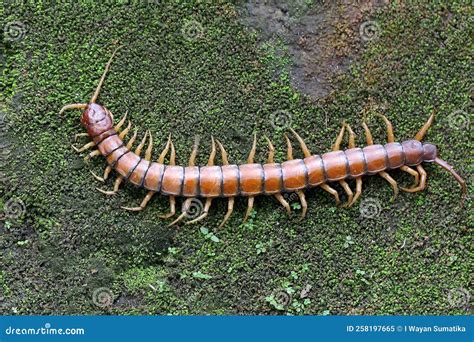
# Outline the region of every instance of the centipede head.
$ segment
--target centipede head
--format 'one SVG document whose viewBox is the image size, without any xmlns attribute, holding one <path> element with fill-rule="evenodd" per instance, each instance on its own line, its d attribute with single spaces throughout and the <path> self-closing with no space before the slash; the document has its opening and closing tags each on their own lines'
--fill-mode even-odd
<svg viewBox="0 0 474 342">
<path fill-rule="evenodd" d="M 113 126 L 113 118 L 111 113 L 104 107 L 96 103 L 89 103 L 85 109 L 81 117 L 81 123 L 87 130 L 89 135 L 93 137 L 99 135 L 104 132 L 110 130 Z"/>
</svg>

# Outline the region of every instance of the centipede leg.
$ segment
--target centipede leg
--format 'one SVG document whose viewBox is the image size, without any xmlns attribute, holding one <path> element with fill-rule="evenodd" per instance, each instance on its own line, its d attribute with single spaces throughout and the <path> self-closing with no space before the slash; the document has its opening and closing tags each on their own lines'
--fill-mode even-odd
<svg viewBox="0 0 474 342">
<path fill-rule="evenodd" d="M 354 196 L 351 202 L 348 203 L 347 206 L 348 207 L 352 206 L 357 200 L 361 195 L 362 191 L 362 177 L 356 177 L 355 180 L 356 184 L 356 188 Z M 350 125 L 346 123 L 345 126 L 349 133 L 348 146 L 350 148 L 355 148 L 355 134 L 352 129 Z"/>
<path fill-rule="evenodd" d="M 90 153 L 84 157 L 84 161 L 88 162 L 89 160 L 90 159 L 101 155 L 100 151 L 98 150 L 94 150 L 94 151 Z"/>
<path fill-rule="evenodd" d="M 164 159 L 164 157 L 165 157 L 169 147 L 171 148 L 170 162 L 169 165 L 175 165 L 176 155 L 174 145 L 169 137 L 169 142 L 160 156 L 160 160 Z M 166 214 L 158 216 L 161 218 L 166 219 L 171 217 L 175 215 L 176 211 L 176 201 L 175 196 L 169 196 L 170 208 L 170 212 Z M 158 161 L 162 164 L 162 161 Z M 164 155 L 162 154 L 166 152 Z"/>
<path fill-rule="evenodd" d="M 328 185 L 326 184 L 321 184 L 320 187 L 327 192 L 334 196 L 336 203 L 336 205 L 339 205 L 340 203 L 339 195 L 338 195 L 337 191 Z"/>
<path fill-rule="evenodd" d="M 175 215 L 176 211 L 176 200 L 174 196 L 169 196 L 170 210 L 170 212 L 166 214 L 160 215 L 159 214 L 159 218 L 167 219 Z"/>
<path fill-rule="evenodd" d="M 74 150 L 79 153 L 80 153 L 95 146 L 96 144 L 92 141 L 88 143 L 80 148 L 78 148 L 73 145 L 71 145 Z"/>
<path fill-rule="evenodd" d="M 167 155 L 170 148 L 171 140 L 171 133 L 168 137 L 167 143 L 166 143 L 165 147 L 159 156 L 158 161 L 158 163 L 163 164 L 166 156 Z"/>
<path fill-rule="evenodd" d="M 90 171 L 92 175 L 93 175 L 95 179 L 101 182 L 105 182 L 109 175 L 112 170 L 112 168 L 111 166 L 107 166 L 104 171 L 103 177 L 101 177 L 97 175 L 92 171 Z"/>
<path fill-rule="evenodd" d="M 362 191 L 362 178 L 360 177 L 358 177 L 355 179 L 356 183 L 356 191 L 354 195 L 353 201 L 350 203 L 348 207 L 352 206 L 358 199 L 361 195 Z"/>
<path fill-rule="evenodd" d="M 283 206 L 286 210 L 289 216 L 291 213 L 291 208 L 289 204 L 284 198 L 281 194 L 275 194 L 274 196 Z"/>
<path fill-rule="evenodd" d="M 122 206 L 121 208 L 125 210 L 132 211 L 140 211 L 144 209 L 155 193 L 154 191 L 149 191 L 144 198 L 141 203 L 138 207 L 126 207 Z"/>
<path fill-rule="evenodd" d="M 254 163 L 254 158 L 256 151 L 256 145 L 257 141 L 256 134 L 255 132 L 254 137 L 252 147 L 247 160 L 247 163 L 251 164 Z M 246 213 L 243 221 L 245 222 L 248 218 L 253 207 L 254 201 L 254 196 L 250 196 L 249 198 L 248 196 L 248 205 Z"/>
<path fill-rule="evenodd" d="M 186 224 L 192 224 L 202 220 L 203 219 L 208 215 L 208 212 L 212 203 L 212 198 L 207 198 L 206 201 L 203 212 L 200 216 L 193 220 L 186 222 Z M 213 166 L 215 162 L 216 150 L 216 146 L 215 141 L 213 137 L 211 137 L 212 144 L 211 148 L 211 152 L 208 161 L 207 165 L 209 166 Z"/>
<path fill-rule="evenodd" d="M 415 137 L 415 140 L 421 141 L 432 124 L 434 119 L 434 113 L 430 115 L 430 116 L 426 123 L 425 123 Z"/>
<path fill-rule="evenodd" d="M 182 219 L 188 215 L 188 209 L 194 199 L 195 198 L 190 198 L 186 199 L 182 206 L 182 213 L 172 222 L 167 226 L 170 227 L 176 224 L 182 220 Z"/>
<path fill-rule="evenodd" d="M 348 184 L 345 180 L 339 180 L 339 183 L 343 188 L 348 198 L 347 202 L 342 207 L 346 207 L 350 206 L 353 200 L 353 193 Z M 338 151 L 340 150 L 340 146 L 344 136 L 346 125 L 346 123 L 343 123 L 332 149 L 334 151 Z"/>
<path fill-rule="evenodd" d="M 398 185 L 396 181 L 386 172 L 384 171 L 377 173 L 383 178 L 390 184 L 392 188 L 394 193 L 390 201 L 394 201 L 398 194 Z"/>
<path fill-rule="evenodd" d="M 223 220 L 219 225 L 218 228 L 222 228 L 231 215 L 232 214 L 234 205 L 235 199 L 234 197 L 229 197 L 228 202 L 228 208 Z M 228 165 L 229 163 L 228 159 L 227 154 L 222 144 L 217 140 L 216 141 L 219 147 L 221 154 L 222 161 L 223 165 Z"/>
<path fill-rule="evenodd" d="M 114 183 L 114 186 L 112 191 L 106 191 L 99 188 L 96 188 L 98 191 L 106 195 L 114 195 L 118 192 L 120 185 L 121 184 L 123 180 L 123 176 L 118 176 Z"/>
<path fill-rule="evenodd" d="M 248 204 L 246 213 L 244 217 L 243 222 L 246 222 L 253 208 L 254 202 L 254 196 L 250 196 L 249 198 L 248 196 Z"/>
<path fill-rule="evenodd" d="M 254 133 L 254 137 L 251 150 L 247 159 L 247 163 L 251 164 L 254 163 L 254 159 L 256 151 L 256 146 L 257 140 L 256 133 Z"/>
<path fill-rule="evenodd" d="M 394 134 L 393 131 L 393 126 L 386 116 L 382 114 L 375 114 L 378 116 L 382 118 L 386 126 L 387 136 L 387 142 L 390 143 L 394 142 L 395 140 Z"/>
<path fill-rule="evenodd" d="M 167 226 L 169 227 L 175 225 L 188 215 L 188 209 L 195 198 L 191 198 L 187 198 L 183 204 L 182 207 L 182 213 L 172 222 Z M 199 140 L 197 136 L 196 136 L 192 151 L 188 162 L 188 166 L 194 166 L 197 155 Z"/>
<path fill-rule="evenodd" d="M 122 140 L 124 139 L 129 132 L 131 128 L 131 121 L 129 121 L 127 127 L 119 134 L 119 138 Z"/>
<path fill-rule="evenodd" d="M 301 203 L 302 209 L 300 220 L 301 220 L 305 217 L 308 207 L 304 192 L 301 190 L 297 190 L 296 192 L 299 197 Z"/>
<path fill-rule="evenodd" d="M 122 118 L 117 124 L 117 125 L 114 126 L 114 130 L 118 132 L 124 124 L 126 120 L 128 114 L 128 110 L 127 110 Z"/>
<path fill-rule="evenodd" d="M 264 136 L 267 141 L 269 149 L 267 160 L 267 163 L 274 163 L 274 159 L 275 149 L 269 138 L 266 135 Z"/>
<path fill-rule="evenodd" d="M 404 165 L 400 167 L 400 171 L 401 170 L 408 173 L 414 177 L 414 184 L 409 188 L 414 188 L 418 186 L 419 182 L 419 176 L 420 176 L 418 172 L 405 165 Z"/>
<path fill-rule="evenodd" d="M 186 222 L 186 225 L 195 223 L 202 220 L 206 217 L 207 217 L 210 207 L 212 203 L 212 198 L 207 198 L 204 206 L 203 213 L 198 217 L 197 218 L 190 221 Z"/>
<path fill-rule="evenodd" d="M 285 139 L 287 144 L 287 160 L 293 160 L 293 152 L 292 145 L 290 140 L 286 134 L 284 134 Z"/>
<path fill-rule="evenodd" d="M 147 131 L 141 143 L 134 152 L 138 155 L 142 154 L 141 153 L 141 151 L 145 143 L 147 136 L 149 136 L 149 142 L 145 155 L 145 160 L 150 161 L 151 157 L 153 141 L 152 137 L 151 132 Z M 140 205 L 137 207 L 126 207 L 122 206 L 121 208 L 125 210 L 134 211 L 140 211 L 144 209 L 155 193 L 154 191 L 148 191 L 145 197 L 142 201 Z"/>
<path fill-rule="evenodd" d="M 373 145 L 373 138 L 370 130 L 365 121 L 362 124 L 363 127 L 365 132 L 366 140 L 367 145 Z"/>
<path fill-rule="evenodd" d="M 96 189 L 107 195 L 115 195 L 119 189 L 120 183 L 122 183 L 123 178 L 122 176 L 118 176 L 114 184 L 114 190 L 112 191 L 107 191 L 100 189 Z M 137 131 L 135 131 L 135 132 L 130 140 L 127 145 L 127 147 L 130 151 L 137 137 Z M 104 172 L 104 181 L 108 176 L 109 172 L 113 170 L 108 165 Z M 122 133 L 126 132 L 125 133 L 124 138 L 130 129 L 130 123 L 127 128 L 127 132 L 123 131 Z M 97 153 L 99 154 L 101 153 L 97 150 L 93 152 L 87 157 L 92 157 L 93 153 L 99 152 Z M 100 180 L 100 177 L 98 177 L 93 173 L 91 174 L 99 180 Z M 134 152 L 140 152 L 141 150 L 141 146 L 139 151 L 138 149 Z"/>
<path fill-rule="evenodd" d="M 332 151 L 336 151 L 340 150 L 340 145 L 344 136 L 345 128 L 345 124 L 344 122 L 337 137 L 333 146 Z"/>
<path fill-rule="evenodd" d="M 230 197 L 228 200 L 228 208 L 223 220 L 219 225 L 218 228 L 222 228 L 231 215 L 233 211 L 234 202 L 235 198 L 234 197 Z"/>
<path fill-rule="evenodd" d="M 343 188 L 347 196 L 347 202 L 342 205 L 342 207 L 347 207 L 351 205 L 353 201 L 353 193 L 349 185 L 346 181 L 342 180 L 340 180 L 339 183 Z"/>
<path fill-rule="evenodd" d="M 77 133 L 79 134 L 75 134 L 74 138 L 74 142 L 75 140 L 76 142 L 79 137 L 83 137 L 88 136 L 88 133 Z"/>
<path fill-rule="evenodd" d="M 426 188 L 426 184 L 427 174 L 423 167 L 421 165 L 417 165 L 417 170 L 421 176 L 420 183 L 417 187 L 411 188 L 405 188 L 401 187 L 402 190 L 411 193 L 420 191 Z"/>
<path fill-rule="evenodd" d="M 291 128 L 290 129 L 290 130 L 296 138 L 299 143 L 305 157 L 310 157 L 311 155 L 311 153 L 308 148 L 306 144 L 302 138 Z"/>
</svg>

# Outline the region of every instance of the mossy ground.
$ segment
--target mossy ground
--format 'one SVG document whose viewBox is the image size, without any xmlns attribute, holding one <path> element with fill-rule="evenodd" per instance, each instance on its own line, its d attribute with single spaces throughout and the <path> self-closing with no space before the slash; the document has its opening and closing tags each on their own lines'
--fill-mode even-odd
<svg viewBox="0 0 474 342">
<path fill-rule="evenodd" d="M 2 206 L 12 198 L 24 201 L 27 211 L 19 218 L 5 217 L 1 231 L 1 312 L 7 314 L 465 314 L 471 307 L 465 291 L 470 291 L 472 264 L 471 201 L 460 209 L 458 184 L 439 167 L 427 165 L 429 189 L 416 194 L 403 193 L 391 204 L 391 188 L 379 177 L 364 178 L 363 199 L 371 199 L 381 206 L 373 218 L 361 218 L 360 202 L 349 209 L 336 208 L 332 197 L 319 189 L 308 191 L 309 213 L 301 222 L 296 214 L 289 218 L 272 198 L 258 197 L 251 221 L 241 224 L 247 202 L 239 198 L 232 218 L 224 229 L 214 230 L 225 213 L 226 201 L 216 200 L 207 219 L 199 225 L 170 228 L 157 216 L 169 209 L 166 197 L 156 196 L 144 212 L 132 213 L 119 210 L 121 205 L 136 205 L 146 193 L 126 184 L 115 197 L 104 197 L 94 187 L 111 187 L 112 181 L 99 185 L 88 171 L 102 172 L 105 164 L 102 157 L 87 164 L 70 148 L 75 133 L 81 132 L 78 110 L 61 117 L 57 113 L 64 104 L 86 101 L 90 97 L 116 40 L 122 45 L 99 99 L 119 118 L 127 109 L 133 124 L 143 133 L 147 128 L 155 135 L 155 157 L 171 131 L 180 164 L 186 164 L 195 135 L 201 138 L 199 164 L 206 164 L 211 134 L 224 142 L 232 162 L 244 163 L 254 131 L 259 137 L 258 161 L 266 160 L 265 133 L 277 145 L 277 160 L 285 160 L 284 129 L 271 125 L 275 112 L 291 113 L 291 126 L 301 134 L 315 153 L 329 151 L 343 119 L 356 129 L 359 144 L 364 144 L 360 123 L 366 115 L 378 142 L 385 140 L 382 124 L 372 114 L 383 111 L 392 120 L 399 141 L 413 136 L 434 109 L 438 116 L 426 139 L 438 145 L 440 154 L 466 178 L 472 192 L 472 134 L 469 126 L 472 103 L 472 62 L 473 10 L 470 1 L 429 2 L 406 5 L 388 5 L 365 20 L 375 20 L 380 30 L 378 38 L 363 44 L 349 71 L 333 80 L 334 93 L 316 103 L 291 88 L 287 68 L 290 59 L 282 57 L 271 44 L 258 44 L 258 35 L 239 24 L 239 3 L 176 1 L 157 4 L 94 4 L 87 2 L 72 5 L 6 4 L 3 24 L 20 20 L 27 32 L 21 40 L 3 42 L 3 109 L 8 132 L 2 138 L 13 143 L 3 179 Z M 113 305 L 97 305 L 92 298 L 101 288 L 105 298 L 112 295 Z M 413 180 L 395 170 L 392 175 L 405 185 Z"/>
</svg>

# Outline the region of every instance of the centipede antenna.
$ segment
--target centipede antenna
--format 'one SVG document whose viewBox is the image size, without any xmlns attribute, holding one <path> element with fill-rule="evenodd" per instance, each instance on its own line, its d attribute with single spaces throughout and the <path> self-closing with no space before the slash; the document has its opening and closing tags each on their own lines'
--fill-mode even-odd
<svg viewBox="0 0 474 342">
<path fill-rule="evenodd" d="M 79 103 L 75 103 L 77 104 L 71 104 L 63 106 L 59 113 L 60 117 L 64 112 L 64 111 L 72 109 L 85 109 L 87 106 L 87 104 Z"/>
<path fill-rule="evenodd" d="M 107 73 L 110 67 L 112 61 L 116 53 L 121 47 L 122 46 L 120 46 L 116 48 L 113 53 L 106 65 L 103 73 L 101 77 L 97 87 L 91 99 L 90 103 L 95 103 L 95 102 L 97 99 L 100 91 L 105 79 Z"/>
<path fill-rule="evenodd" d="M 466 198 L 467 194 L 467 189 L 465 180 L 455 171 L 451 165 L 450 165 L 445 161 L 437 157 L 436 159 L 435 157 L 434 163 L 440 166 L 446 170 L 453 175 L 457 182 L 460 184 L 462 193 L 461 202 L 461 206 L 463 206 L 463 204 Z"/>
</svg>

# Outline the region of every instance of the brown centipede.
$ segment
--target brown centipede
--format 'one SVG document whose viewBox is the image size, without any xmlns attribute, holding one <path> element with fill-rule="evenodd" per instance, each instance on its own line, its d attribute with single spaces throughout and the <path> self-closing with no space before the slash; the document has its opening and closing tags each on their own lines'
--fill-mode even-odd
<svg viewBox="0 0 474 342">
<path fill-rule="evenodd" d="M 405 192 L 416 192 L 425 189 L 427 181 L 427 174 L 421 163 L 435 163 L 450 172 L 461 186 L 463 200 L 467 192 L 465 182 L 448 163 L 438 157 L 438 151 L 435 145 L 421 142 L 434 119 L 433 113 L 413 139 L 400 142 L 395 141 L 392 124 L 384 115 L 379 114 L 386 126 L 387 140 L 386 145 L 374 144 L 369 127 L 363 122 L 367 146 L 360 148 L 355 146 L 355 134 L 347 122 L 343 124 L 331 151 L 321 155 L 312 155 L 304 141 L 294 130 L 290 129 L 303 151 L 304 159 L 294 159 L 292 146 L 287 134 L 285 138 L 288 146 L 286 162 L 274 163 L 274 148 L 270 140 L 266 137 L 269 148 L 268 158 L 265 164 L 254 163 L 256 148 L 256 134 L 246 164 L 239 165 L 230 164 L 225 150 L 221 142 L 212 138 L 212 149 L 206 166 L 196 166 L 197 144 L 194 145 L 187 167 L 176 165 L 175 149 L 170 136 L 156 163 L 152 161 L 153 137 L 148 130 L 138 146 L 132 152 L 132 147 L 137 137 L 136 131 L 126 145 L 123 141 L 131 129 L 131 122 L 124 128 L 127 112 L 115 126 L 112 113 L 105 107 L 96 103 L 100 91 L 111 63 L 118 49 L 116 49 L 107 63 L 96 89 L 89 103 L 70 104 L 63 107 L 60 112 L 70 109 L 82 109 L 81 123 L 87 129 L 87 133 L 81 133 L 75 136 L 88 136 L 93 140 L 81 148 L 72 147 L 79 153 L 95 147 L 95 150 L 87 155 L 85 159 L 101 155 L 104 156 L 108 164 L 102 177 L 92 173 L 96 179 L 103 182 L 107 179 L 111 171 L 115 170 L 118 174 L 112 191 L 98 190 L 107 195 L 115 194 L 124 180 L 149 191 L 138 207 L 121 207 L 127 210 L 136 211 L 143 210 L 154 194 L 159 193 L 169 196 L 170 212 L 159 217 L 169 218 L 175 215 L 176 197 L 185 197 L 183 208 L 189 207 L 192 200 L 199 197 L 206 199 L 202 213 L 196 218 L 185 223 L 188 224 L 198 222 L 206 217 L 213 199 L 219 197 L 228 198 L 228 208 L 220 227 L 228 220 L 233 210 L 235 196 L 248 197 L 248 204 L 244 220 L 247 219 L 253 207 L 255 197 L 259 195 L 273 195 L 290 214 L 291 207 L 282 194 L 286 192 L 295 192 L 300 199 L 302 210 L 301 217 L 305 217 L 307 206 L 304 190 L 311 187 L 320 187 L 335 197 L 336 204 L 340 203 L 338 192 L 327 183 L 338 182 L 347 194 L 347 201 L 343 206 L 352 206 L 362 194 L 362 175 L 380 175 L 392 186 L 394 193 L 392 199 L 396 197 L 399 188 L 396 181 L 387 173 L 388 170 L 399 169 L 413 176 L 415 180 L 414 185 L 409 188 L 399 187 Z M 346 130 L 349 134 L 348 149 L 341 151 L 340 146 Z M 221 153 L 222 165 L 215 165 L 216 143 Z M 355 179 L 357 190 L 353 193 L 346 180 Z M 175 224 L 183 219 L 186 213 L 184 212 L 169 225 Z M 148 138 L 149 143 L 143 157 L 140 156 Z M 165 165 L 164 160 L 171 150 L 169 164 Z"/>
</svg>

